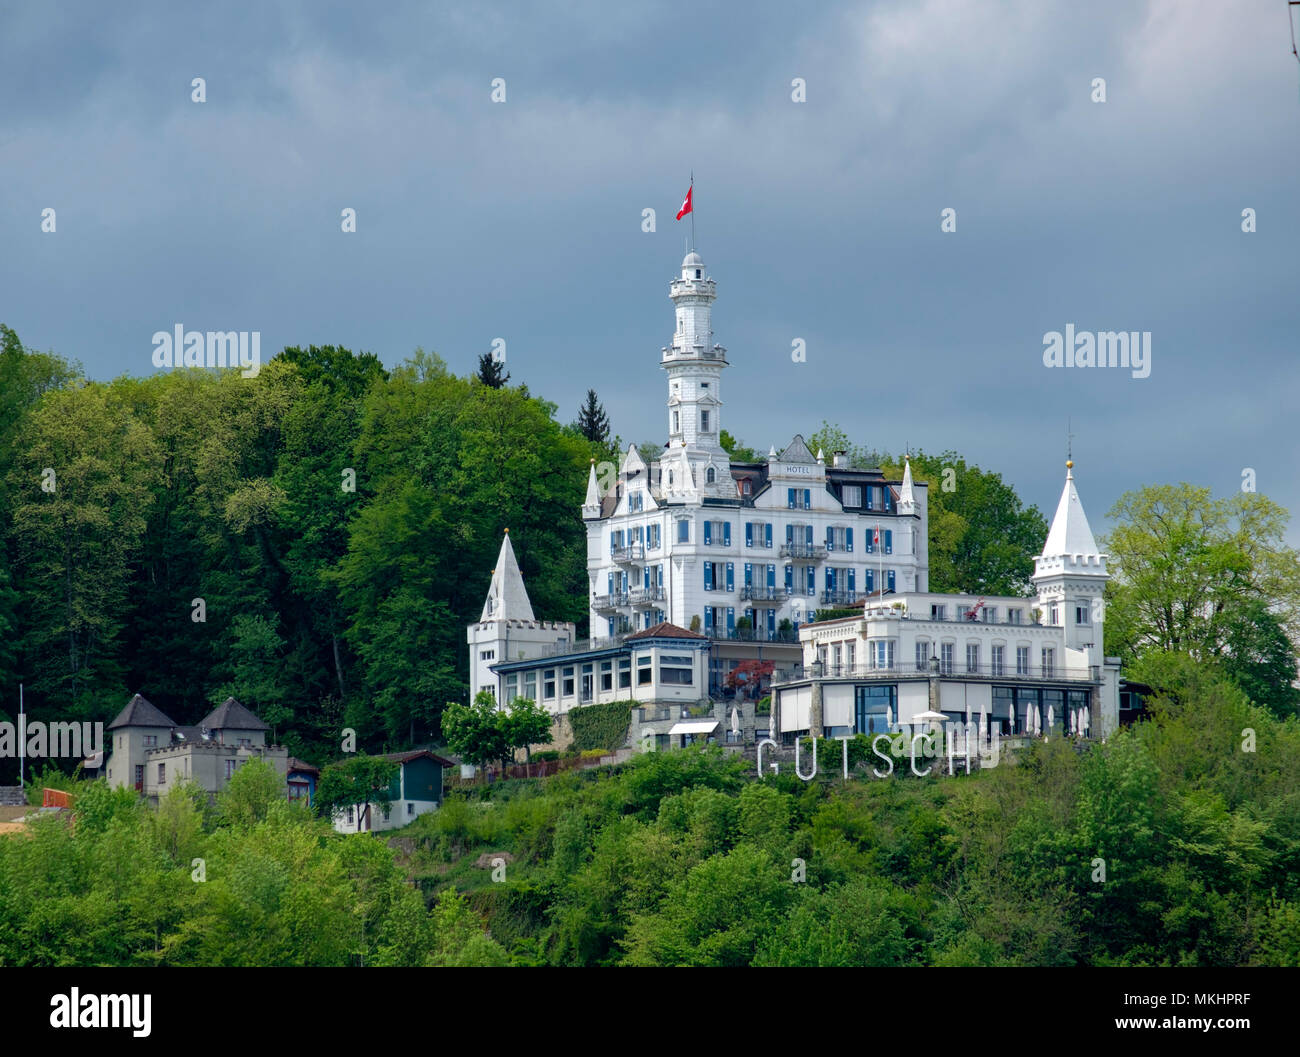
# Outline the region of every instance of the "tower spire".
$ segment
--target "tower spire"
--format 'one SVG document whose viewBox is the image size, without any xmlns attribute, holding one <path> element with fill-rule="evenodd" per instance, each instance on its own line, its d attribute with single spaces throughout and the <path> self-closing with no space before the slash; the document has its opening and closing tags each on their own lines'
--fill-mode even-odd
<svg viewBox="0 0 1300 1057">
<path fill-rule="evenodd" d="M 510 540 L 508 527 L 504 532 L 500 551 L 481 617 L 481 622 L 512 620 L 533 622 L 535 618 Z"/>
</svg>

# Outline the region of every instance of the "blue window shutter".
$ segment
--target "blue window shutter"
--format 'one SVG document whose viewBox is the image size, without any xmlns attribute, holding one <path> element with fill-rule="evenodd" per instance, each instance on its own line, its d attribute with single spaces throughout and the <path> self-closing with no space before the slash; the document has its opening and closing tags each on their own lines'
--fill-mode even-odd
<svg viewBox="0 0 1300 1057">
<path fill-rule="evenodd" d="M 734 563 L 728 562 L 726 565 L 726 590 L 730 592 L 734 591 Z"/>
<path fill-rule="evenodd" d="M 608 594 L 614 594 L 614 577 L 613 573 L 609 573 L 607 581 Z"/>
<path fill-rule="evenodd" d="M 849 568 L 847 574 L 847 590 L 854 593 L 856 590 L 855 576 L 856 570 L 852 568 Z"/>
<path fill-rule="evenodd" d="M 613 618 L 608 619 L 608 633 L 610 638 L 614 637 L 615 633 L 615 622 Z"/>
<path fill-rule="evenodd" d="M 753 522 L 745 522 L 745 545 L 748 547 L 753 545 Z"/>
<path fill-rule="evenodd" d="M 807 588 L 810 595 L 815 593 L 816 588 L 815 581 L 815 566 L 807 566 Z"/>
<path fill-rule="evenodd" d="M 788 545 L 793 543 L 793 525 L 787 524 L 786 529 L 786 543 Z"/>
<path fill-rule="evenodd" d="M 731 525 L 729 521 L 723 523 L 723 542 L 724 546 L 731 546 Z"/>
<path fill-rule="evenodd" d="M 788 488 L 788 507 L 793 510 L 795 506 L 795 494 L 796 490 L 793 488 Z"/>
<path fill-rule="evenodd" d="M 712 573 L 713 567 L 711 562 L 704 562 L 703 567 L 704 590 L 712 590 Z"/>
<path fill-rule="evenodd" d="M 865 576 L 866 592 L 870 594 L 874 593 L 874 570 L 869 569 L 865 571 Z"/>
<path fill-rule="evenodd" d="M 753 568 L 752 563 L 745 563 L 744 568 L 744 585 L 747 587 L 753 587 Z"/>
<path fill-rule="evenodd" d="M 767 548 L 771 548 L 773 544 L 772 527 L 771 523 L 767 523 L 765 527 L 765 544 Z"/>
<path fill-rule="evenodd" d="M 892 530 L 884 530 L 884 538 L 885 554 L 892 554 Z"/>
<path fill-rule="evenodd" d="M 828 552 L 834 551 L 834 535 L 832 526 L 826 526 L 826 545 Z"/>
<path fill-rule="evenodd" d="M 704 623 L 706 631 L 712 628 L 713 624 L 713 611 L 712 607 L 705 607 L 704 614 Z"/>
<path fill-rule="evenodd" d="M 804 509 L 811 509 L 811 489 L 804 489 Z"/>
<path fill-rule="evenodd" d="M 895 570 L 887 570 L 888 588 L 891 591 L 895 589 Z"/>
<path fill-rule="evenodd" d="M 853 528 L 849 526 L 846 530 L 846 551 L 851 552 L 853 551 Z"/>
<path fill-rule="evenodd" d="M 704 521 L 704 544 L 707 545 L 711 544 L 712 538 L 712 522 L 708 521 Z"/>
<path fill-rule="evenodd" d="M 785 564 L 785 585 L 788 591 L 793 589 L 793 566 L 789 564 Z"/>
<path fill-rule="evenodd" d="M 805 544 L 810 550 L 813 546 L 813 526 L 808 524 L 805 528 Z"/>
<path fill-rule="evenodd" d="M 727 630 L 730 633 L 735 631 L 735 612 L 734 607 L 728 607 L 726 616 Z"/>
<path fill-rule="evenodd" d="M 651 585 L 651 566 L 645 566 L 643 570 L 643 589 L 649 589 Z"/>
<path fill-rule="evenodd" d="M 767 586 L 771 588 L 775 588 L 775 565 L 770 563 L 767 567 Z"/>
</svg>

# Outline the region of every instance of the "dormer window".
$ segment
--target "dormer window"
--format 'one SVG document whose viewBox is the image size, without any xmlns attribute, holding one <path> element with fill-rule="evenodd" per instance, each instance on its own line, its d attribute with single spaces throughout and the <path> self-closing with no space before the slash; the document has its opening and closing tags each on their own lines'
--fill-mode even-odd
<svg viewBox="0 0 1300 1057">
<path fill-rule="evenodd" d="M 695 277 L 697 280 L 701 278 L 701 269 L 696 268 L 695 273 Z"/>
<path fill-rule="evenodd" d="M 714 467 L 711 466 L 707 468 L 706 475 L 706 482 L 710 484 L 715 483 L 716 479 L 716 471 Z"/>
</svg>

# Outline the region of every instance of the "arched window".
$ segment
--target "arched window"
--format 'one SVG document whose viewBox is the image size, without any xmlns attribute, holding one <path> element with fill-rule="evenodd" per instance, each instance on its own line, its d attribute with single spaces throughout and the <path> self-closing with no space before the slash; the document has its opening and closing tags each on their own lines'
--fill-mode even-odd
<svg viewBox="0 0 1300 1057">
<path fill-rule="evenodd" d="M 713 466 L 709 466 L 706 472 L 706 481 L 711 484 L 716 482 L 716 472 Z"/>
</svg>

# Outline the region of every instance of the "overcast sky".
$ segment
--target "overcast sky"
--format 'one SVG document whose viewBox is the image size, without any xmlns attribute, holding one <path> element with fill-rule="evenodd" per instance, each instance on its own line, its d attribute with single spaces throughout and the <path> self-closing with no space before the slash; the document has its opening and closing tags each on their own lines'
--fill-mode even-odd
<svg viewBox="0 0 1300 1057">
<path fill-rule="evenodd" d="M 1260 489 L 1300 515 L 1300 330 L 1300 65 L 1292 55 L 1285 0 L 1102 2 L 659 3 L 594 1 L 544 5 L 271 3 L 220 5 L 35 3 L 0 10 L 0 317 L 29 345 L 80 360 L 93 378 L 152 373 L 152 333 L 173 328 L 261 331 L 264 359 L 286 344 L 338 343 L 395 364 L 423 345 L 466 374 L 500 336 L 512 375 L 572 419 L 588 385 L 597 390 L 624 441 L 664 441 L 666 385 L 657 361 L 674 328 L 667 284 L 679 267 L 690 226 L 672 219 L 694 171 L 698 247 L 719 287 L 713 326 L 732 363 L 723 379 L 724 428 L 761 450 L 836 421 L 859 443 L 888 451 L 953 449 L 1008 479 L 1049 517 L 1060 493 L 1068 418 L 1072 419 L 1078 488 L 1096 530 L 1120 493 L 1146 483 L 1192 481 L 1228 494 L 1253 467 Z M 1151 331 L 1151 373 L 1043 366 L 1043 334 L 1070 324 L 1082 331 Z M 342 209 L 356 209 L 357 233 L 340 231 Z M 193 78 L 205 78 L 207 102 L 191 102 Z M 56 209 L 56 233 L 40 231 L 44 208 Z M 656 209 L 657 231 L 642 232 L 642 209 Z M 943 209 L 956 210 L 956 232 L 939 230 Z M 492 102 L 492 79 L 505 79 L 506 102 Z M 1257 232 L 1241 231 L 1245 208 L 1256 210 Z M 791 362 L 794 339 L 806 342 L 807 362 Z M 806 102 L 792 101 L 794 78 L 806 82 Z M 1092 101 L 1096 77 L 1105 78 L 1106 102 Z"/>
</svg>

